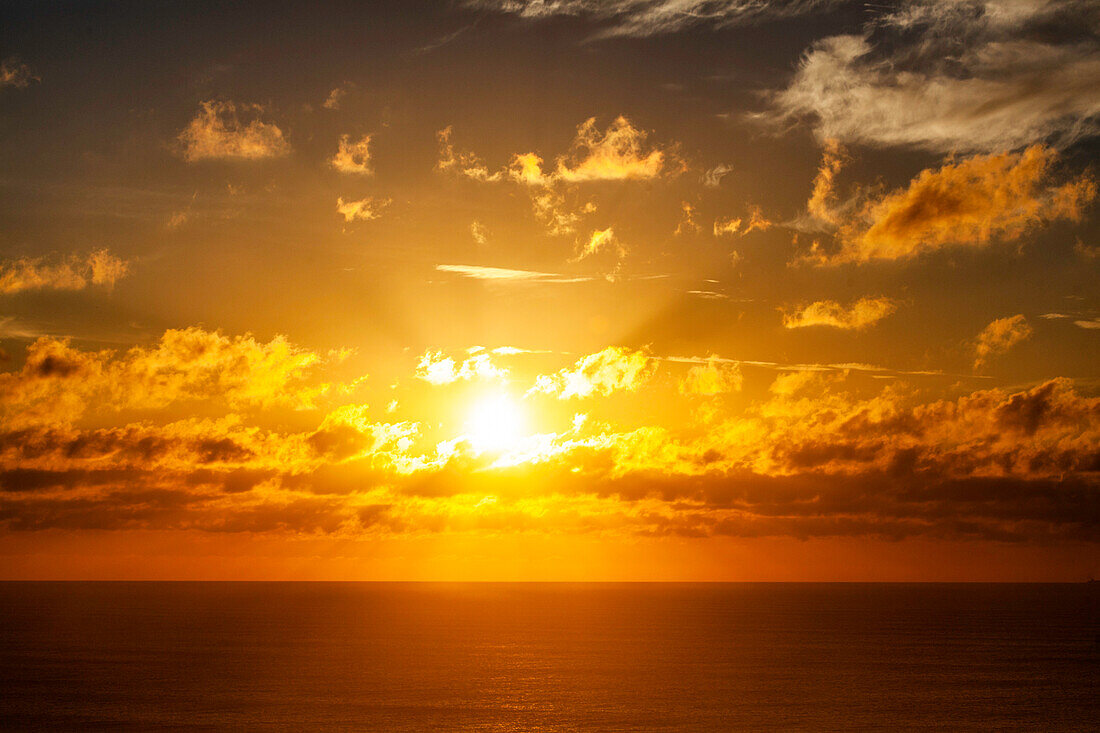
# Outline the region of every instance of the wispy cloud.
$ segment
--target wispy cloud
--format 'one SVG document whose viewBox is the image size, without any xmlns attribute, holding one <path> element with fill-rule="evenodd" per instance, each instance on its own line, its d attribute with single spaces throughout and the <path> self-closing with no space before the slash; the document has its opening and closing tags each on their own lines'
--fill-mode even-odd
<svg viewBox="0 0 1100 733">
<path fill-rule="evenodd" d="M 1042 140 L 1057 147 L 1100 132 L 1100 48 L 1095 34 L 1100 25 L 1096 4 L 1083 0 L 1055 0 L 1039 2 L 908 0 L 874 15 L 862 35 L 837 35 L 817 42 L 806 53 L 790 85 L 772 95 L 773 118 L 782 121 L 808 119 L 820 137 L 876 145 L 905 145 L 943 152 L 988 152 L 1021 148 Z"/>
<path fill-rule="evenodd" d="M 113 255 L 106 249 L 100 249 L 83 256 L 70 256 L 54 260 L 43 257 L 28 257 L 0 262 L 0 293 L 11 294 L 31 290 L 82 290 L 92 285 L 110 288 L 129 272 L 129 263 Z"/>
<path fill-rule="evenodd" d="M 337 199 L 337 212 L 344 217 L 346 222 L 361 221 L 370 221 L 378 218 L 382 215 L 382 211 L 392 202 L 390 198 L 368 197 L 362 199 L 345 201 L 342 197 Z"/>
<path fill-rule="evenodd" d="M 516 15 L 533 21 L 556 16 L 577 16 L 587 18 L 601 25 L 592 38 L 629 37 L 645 37 L 671 33 L 698 26 L 721 28 L 801 15 L 839 4 L 838 0 L 465 0 L 467 6 Z"/>
<path fill-rule="evenodd" d="M 448 265 L 442 264 L 435 267 L 437 271 L 451 273 L 466 278 L 505 283 L 509 282 L 524 283 L 572 283 L 593 281 L 592 277 L 575 277 L 552 273 L 491 267 L 467 265 Z"/>
<path fill-rule="evenodd" d="M 846 330 L 862 330 L 876 323 L 894 312 L 897 307 L 896 302 L 884 297 L 862 298 L 847 306 L 835 301 L 818 301 L 785 311 L 783 315 L 783 326 L 788 329 L 822 326 Z"/>
</svg>

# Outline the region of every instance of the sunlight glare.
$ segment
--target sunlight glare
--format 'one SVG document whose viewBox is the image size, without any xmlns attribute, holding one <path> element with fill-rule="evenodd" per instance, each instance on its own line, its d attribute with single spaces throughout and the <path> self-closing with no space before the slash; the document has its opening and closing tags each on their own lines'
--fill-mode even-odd
<svg viewBox="0 0 1100 733">
<path fill-rule="evenodd" d="M 504 451 L 518 445 L 527 429 L 527 419 L 521 407 L 509 394 L 499 393 L 482 396 L 473 406 L 466 422 L 466 435 L 476 450 Z"/>
</svg>

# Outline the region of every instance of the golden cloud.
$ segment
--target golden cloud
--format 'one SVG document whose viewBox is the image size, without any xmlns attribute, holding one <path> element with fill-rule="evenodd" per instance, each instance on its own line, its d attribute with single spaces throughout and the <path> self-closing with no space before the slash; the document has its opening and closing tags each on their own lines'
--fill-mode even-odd
<svg viewBox="0 0 1100 733">
<path fill-rule="evenodd" d="M 667 151 L 657 148 L 644 153 L 643 148 L 647 134 L 636 128 L 624 117 L 620 115 L 602 134 L 597 130 L 595 118 L 590 118 L 579 126 L 569 155 L 558 158 L 556 176 L 567 182 L 602 180 L 648 179 L 657 177 L 664 170 L 668 155 Z"/>
<path fill-rule="evenodd" d="M 884 297 L 862 298 L 848 306 L 832 301 L 817 301 L 783 314 L 783 326 L 789 329 L 817 326 L 824 326 L 848 330 L 858 330 L 866 328 L 893 313 L 897 307 L 895 302 Z"/>
<path fill-rule="evenodd" d="M 493 182 L 498 181 L 503 177 L 500 171 L 491 173 L 478 156 L 471 152 L 456 151 L 451 139 L 453 128 L 449 126 L 435 133 L 439 146 L 439 158 L 436 165 L 436 170 L 447 172 L 453 172 L 471 179 L 484 182 Z"/>
<path fill-rule="evenodd" d="M 683 394 L 710 396 L 741 390 L 743 379 L 740 367 L 736 364 L 725 363 L 712 355 L 705 364 L 701 364 L 690 367 L 686 375 L 679 383 L 679 391 Z"/>
<path fill-rule="evenodd" d="M 606 396 L 618 391 L 637 391 L 656 371 L 656 361 L 643 351 L 628 349 L 624 347 L 608 347 L 602 351 L 584 356 L 576 362 L 572 368 L 563 369 L 554 375 L 539 375 L 530 392 L 556 395 L 559 399 L 584 398 L 599 394 Z"/>
<path fill-rule="evenodd" d="M 368 134 L 353 143 L 347 134 L 340 136 L 337 152 L 329 163 L 333 168 L 342 173 L 364 175 L 372 175 L 370 145 L 372 136 Z"/>
<path fill-rule="evenodd" d="M 994 239 L 1013 240 L 1042 223 L 1061 219 L 1079 221 L 1085 207 L 1096 198 L 1097 183 L 1086 174 L 1062 184 L 1050 183 L 1050 170 L 1058 155 L 1049 147 L 1034 145 L 1021 152 L 974 156 L 921 172 L 905 189 L 878 196 L 871 195 L 860 205 L 836 205 L 832 187 L 841 159 L 828 149 L 808 206 L 815 219 L 835 226 L 840 249 L 829 253 L 819 245 L 804 259 L 821 264 L 903 259 L 951 246 L 985 247 Z"/>
<path fill-rule="evenodd" d="M 509 370 L 495 366 L 487 353 L 476 353 L 458 361 L 440 351 L 427 351 L 421 356 L 416 368 L 416 377 L 436 386 L 454 383 L 460 380 L 472 380 L 477 379 L 491 381 L 506 380 Z"/>
<path fill-rule="evenodd" d="M 20 372 L 0 373 L 0 414 L 6 424 L 38 424 L 44 422 L 72 422 L 91 409 L 108 412 L 162 409 L 174 403 L 221 399 L 232 409 L 259 406 L 283 405 L 299 409 L 311 407 L 315 399 L 329 390 L 329 384 L 306 384 L 311 371 L 325 360 L 320 356 L 293 346 L 281 335 L 264 344 L 249 335 L 232 337 L 194 327 L 166 331 L 157 344 L 149 347 L 135 347 L 120 355 L 112 351 L 84 352 L 73 347 L 68 339 L 41 337 L 28 347 L 25 362 Z"/>
<path fill-rule="evenodd" d="M 338 197 L 336 209 L 338 213 L 344 217 L 346 222 L 375 220 L 380 217 L 383 211 L 392 201 L 388 198 L 368 197 L 362 199 L 345 201 L 342 197 Z"/>
<path fill-rule="evenodd" d="M 261 105 L 238 105 L 230 101 L 206 101 L 201 103 L 201 110 L 178 137 L 184 159 L 190 162 L 207 159 L 244 159 L 253 160 L 285 156 L 291 151 L 281 129 L 273 123 L 262 122 L 258 117 L 265 111 Z M 250 117 L 246 122 L 241 119 Z"/>
<path fill-rule="evenodd" d="M 991 358 L 1005 353 L 1015 345 L 1029 338 L 1032 334 L 1032 329 L 1022 314 L 993 320 L 978 336 L 975 345 L 976 358 L 974 363 L 975 369 L 981 368 Z"/>
<path fill-rule="evenodd" d="M 92 251 L 88 256 L 72 256 L 52 263 L 43 257 L 33 258 L 27 257 L 0 263 L 0 293 L 12 294 L 28 290 L 83 290 L 91 284 L 110 288 L 129 272 L 129 263 L 113 255 L 106 249 Z"/>
</svg>

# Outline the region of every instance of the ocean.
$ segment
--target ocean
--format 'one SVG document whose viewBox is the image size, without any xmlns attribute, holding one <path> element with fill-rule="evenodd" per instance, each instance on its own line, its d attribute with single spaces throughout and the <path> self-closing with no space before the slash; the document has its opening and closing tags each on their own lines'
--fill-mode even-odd
<svg viewBox="0 0 1100 733">
<path fill-rule="evenodd" d="M 0 583 L 0 726 L 7 730 L 548 731 L 937 730 L 1099 730 L 1100 720 L 1100 586 L 1081 584 L 750 584 L 90 583 Z"/>
</svg>

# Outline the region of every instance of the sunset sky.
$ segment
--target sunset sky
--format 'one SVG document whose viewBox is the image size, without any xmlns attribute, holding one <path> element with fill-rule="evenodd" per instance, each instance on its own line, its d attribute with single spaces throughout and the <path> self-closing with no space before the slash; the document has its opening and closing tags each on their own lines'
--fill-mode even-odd
<svg viewBox="0 0 1100 733">
<path fill-rule="evenodd" d="M 545 580 L 1084 580 L 1100 571 L 1100 4 L 1087 0 L 848 2 L 829 0 L 396 0 L 370 3 L 5 2 L 0 15 L 0 577 Z"/>
</svg>

